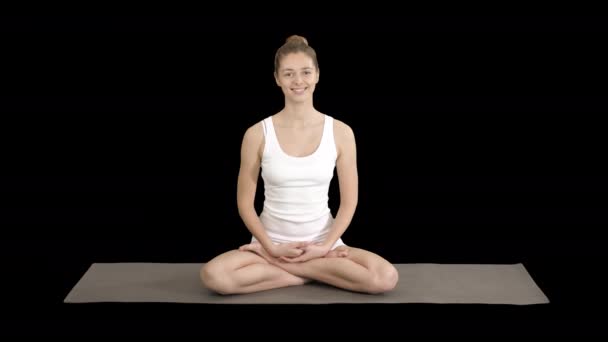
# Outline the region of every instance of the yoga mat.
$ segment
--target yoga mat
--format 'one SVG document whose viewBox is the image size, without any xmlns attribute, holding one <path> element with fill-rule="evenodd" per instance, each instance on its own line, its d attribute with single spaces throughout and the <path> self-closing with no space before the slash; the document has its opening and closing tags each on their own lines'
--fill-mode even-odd
<svg viewBox="0 0 608 342">
<path fill-rule="evenodd" d="M 335 288 L 325 284 L 314 282 L 299 286 L 280 288 L 249 294 L 223 295 L 216 294 L 203 287 L 199 279 L 199 273 L 202 263 L 93 263 L 64 299 L 65 303 L 119 302 L 151 302 L 233 304 L 319 304 L 342 303 L 440 303 L 503 304 L 524 305 L 549 303 L 548 299 L 534 281 L 521 263 L 513 264 L 442 264 L 426 263 L 394 264 L 399 273 L 399 283 L 393 291 L 381 294 L 362 294 Z"/>
</svg>

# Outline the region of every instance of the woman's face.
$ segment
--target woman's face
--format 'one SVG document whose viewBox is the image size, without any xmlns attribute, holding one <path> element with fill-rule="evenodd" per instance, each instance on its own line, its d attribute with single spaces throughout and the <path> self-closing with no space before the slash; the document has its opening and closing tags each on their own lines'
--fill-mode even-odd
<svg viewBox="0 0 608 342">
<path fill-rule="evenodd" d="M 284 56 L 280 64 L 280 68 L 275 76 L 277 84 L 281 87 L 286 98 L 296 102 L 301 102 L 311 98 L 319 78 L 319 74 L 311 58 L 304 53 L 294 53 Z"/>
</svg>

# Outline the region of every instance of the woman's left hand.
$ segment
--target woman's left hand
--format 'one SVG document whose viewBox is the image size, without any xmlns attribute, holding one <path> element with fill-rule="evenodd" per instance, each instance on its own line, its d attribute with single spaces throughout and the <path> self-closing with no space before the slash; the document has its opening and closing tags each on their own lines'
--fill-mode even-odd
<svg viewBox="0 0 608 342">
<path fill-rule="evenodd" d="M 299 256 L 295 257 L 279 257 L 282 261 L 294 263 L 298 262 L 302 262 L 318 258 L 322 258 L 326 256 L 330 251 L 330 247 L 322 243 L 317 243 L 315 244 L 311 244 L 303 248 L 304 253 Z"/>
</svg>

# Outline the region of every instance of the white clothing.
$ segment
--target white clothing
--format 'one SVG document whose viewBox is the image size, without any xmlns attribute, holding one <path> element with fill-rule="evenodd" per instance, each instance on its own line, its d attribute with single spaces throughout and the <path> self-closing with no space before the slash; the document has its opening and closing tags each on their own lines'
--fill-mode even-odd
<svg viewBox="0 0 608 342">
<path fill-rule="evenodd" d="M 272 118 L 268 117 L 263 120 L 265 142 L 261 165 L 261 173 L 264 183 L 264 205 L 260 218 L 271 240 L 276 243 L 299 241 L 307 241 L 322 242 L 329 232 L 334 219 L 328 205 L 328 194 L 330 183 L 333 177 L 336 163 L 337 153 L 333 130 L 333 117 L 324 114 L 324 126 L 320 144 L 312 154 L 302 157 L 294 157 L 283 151 L 278 141 Z M 345 244 L 340 238 L 331 249 Z"/>
</svg>

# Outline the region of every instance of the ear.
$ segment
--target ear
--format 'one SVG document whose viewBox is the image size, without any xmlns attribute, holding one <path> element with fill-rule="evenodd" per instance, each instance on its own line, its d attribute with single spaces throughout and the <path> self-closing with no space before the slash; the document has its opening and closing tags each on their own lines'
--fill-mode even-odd
<svg viewBox="0 0 608 342">
<path fill-rule="evenodd" d="M 281 87 L 281 85 L 279 81 L 278 76 L 276 72 L 273 73 L 275 80 L 275 81 L 277 85 L 277 86 Z"/>
<path fill-rule="evenodd" d="M 320 75 L 320 69 L 317 69 L 316 80 L 315 84 L 316 83 L 320 82 L 319 81 Z"/>
</svg>

